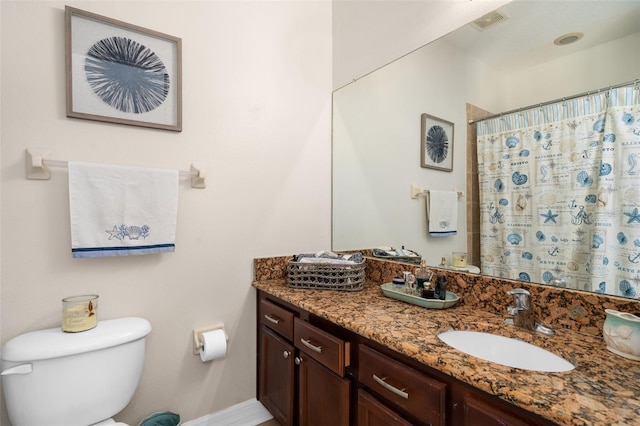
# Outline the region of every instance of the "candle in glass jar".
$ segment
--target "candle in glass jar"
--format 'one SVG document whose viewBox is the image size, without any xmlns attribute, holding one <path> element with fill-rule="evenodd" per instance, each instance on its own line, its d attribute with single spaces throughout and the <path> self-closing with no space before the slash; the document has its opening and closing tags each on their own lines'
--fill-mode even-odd
<svg viewBox="0 0 640 426">
<path fill-rule="evenodd" d="M 62 299 L 63 304 L 62 321 L 62 330 L 65 332 L 79 332 L 88 330 L 97 326 L 97 309 L 98 295 L 83 295 L 81 296 L 75 296 Z"/>
<path fill-rule="evenodd" d="M 467 262 L 466 258 L 467 256 L 466 252 L 453 252 L 452 255 L 452 266 L 455 267 L 459 268 L 463 268 L 467 266 Z"/>
</svg>

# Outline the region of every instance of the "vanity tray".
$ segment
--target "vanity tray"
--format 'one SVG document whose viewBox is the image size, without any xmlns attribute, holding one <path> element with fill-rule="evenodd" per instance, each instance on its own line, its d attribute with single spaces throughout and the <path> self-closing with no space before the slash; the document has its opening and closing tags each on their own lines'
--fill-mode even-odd
<svg viewBox="0 0 640 426">
<path fill-rule="evenodd" d="M 421 297 L 408 294 L 404 292 L 404 286 L 399 286 L 392 283 L 387 283 L 380 286 L 385 296 L 408 303 L 431 309 L 445 309 L 456 305 L 460 299 L 455 293 L 447 291 L 445 300 L 435 299 L 426 299 Z"/>
</svg>

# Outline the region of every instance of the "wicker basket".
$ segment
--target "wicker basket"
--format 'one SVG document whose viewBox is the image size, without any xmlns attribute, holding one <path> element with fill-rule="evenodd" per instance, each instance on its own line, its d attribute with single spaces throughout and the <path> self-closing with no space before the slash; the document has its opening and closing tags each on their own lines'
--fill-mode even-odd
<svg viewBox="0 0 640 426">
<path fill-rule="evenodd" d="M 353 264 L 315 263 L 298 262 L 291 260 L 288 263 L 288 283 L 290 287 L 296 288 L 319 289 L 347 291 L 358 291 L 363 289 L 365 278 L 365 261 Z"/>
</svg>

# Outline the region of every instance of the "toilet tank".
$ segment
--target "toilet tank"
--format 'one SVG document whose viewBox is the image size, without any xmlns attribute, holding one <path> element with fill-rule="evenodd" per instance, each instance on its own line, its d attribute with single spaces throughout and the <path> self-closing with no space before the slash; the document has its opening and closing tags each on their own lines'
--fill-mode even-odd
<svg viewBox="0 0 640 426">
<path fill-rule="evenodd" d="M 6 342 L 1 353 L 2 365 L 1 372 L 3 388 L 9 417 L 14 426 L 46 425 L 51 426 L 87 426 L 109 418 L 123 410 L 130 401 L 140 380 L 143 369 L 145 349 L 145 337 L 151 330 L 151 325 L 146 319 L 133 317 L 99 321 L 94 329 L 77 333 L 65 333 L 59 328 L 35 331 L 20 335 Z"/>
</svg>

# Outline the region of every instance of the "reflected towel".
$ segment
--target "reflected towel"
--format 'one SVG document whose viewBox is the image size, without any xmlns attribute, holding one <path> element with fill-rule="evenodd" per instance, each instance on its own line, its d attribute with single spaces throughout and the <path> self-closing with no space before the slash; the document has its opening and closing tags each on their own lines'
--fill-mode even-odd
<svg viewBox="0 0 640 426">
<path fill-rule="evenodd" d="M 157 169 L 100 164 L 69 162 L 69 191 L 72 253 L 74 258 L 117 256 L 171 252 L 175 250 L 175 235 L 177 212 L 179 174 L 177 170 Z"/>
<path fill-rule="evenodd" d="M 457 226 L 458 216 L 457 212 L 458 196 L 457 191 L 438 191 L 430 190 L 427 199 L 427 209 L 428 231 L 429 236 L 437 237 L 450 236 L 455 236 L 457 233 Z"/>
</svg>

